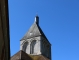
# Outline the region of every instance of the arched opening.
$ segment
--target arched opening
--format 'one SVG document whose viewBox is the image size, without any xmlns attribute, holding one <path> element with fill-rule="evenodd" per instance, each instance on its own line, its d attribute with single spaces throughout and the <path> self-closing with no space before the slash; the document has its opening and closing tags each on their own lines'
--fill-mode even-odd
<svg viewBox="0 0 79 60">
<path fill-rule="evenodd" d="M 34 54 L 34 50 L 36 42 L 36 40 L 34 40 L 31 42 L 30 49 L 30 54 Z"/>
<path fill-rule="evenodd" d="M 22 49 L 25 53 L 28 45 L 28 42 L 25 42 L 22 48 Z"/>
</svg>

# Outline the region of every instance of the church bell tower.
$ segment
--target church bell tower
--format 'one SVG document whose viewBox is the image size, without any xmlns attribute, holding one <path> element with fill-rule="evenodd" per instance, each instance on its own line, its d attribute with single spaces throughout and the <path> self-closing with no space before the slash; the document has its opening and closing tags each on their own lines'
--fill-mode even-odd
<svg viewBox="0 0 79 60">
<path fill-rule="evenodd" d="M 24 51 L 25 52 L 30 55 L 42 55 L 50 59 L 51 60 L 51 44 L 50 43 L 41 29 L 39 25 L 39 17 L 37 16 L 35 16 L 35 20 L 33 24 L 28 31 L 20 41 L 20 50 Z"/>
</svg>

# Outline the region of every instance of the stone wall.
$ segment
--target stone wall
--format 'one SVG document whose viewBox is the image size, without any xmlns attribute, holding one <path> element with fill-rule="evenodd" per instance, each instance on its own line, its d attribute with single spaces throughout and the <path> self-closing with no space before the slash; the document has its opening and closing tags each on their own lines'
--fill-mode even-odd
<svg viewBox="0 0 79 60">
<path fill-rule="evenodd" d="M 25 40 L 21 40 L 20 43 L 20 50 L 22 50 L 26 52 L 28 54 L 38 55 L 42 53 L 40 52 L 41 50 L 40 41 L 40 37 L 32 37 L 34 38 L 30 38 Z M 26 49 L 27 50 L 23 50 L 23 47 L 26 47 Z M 26 45 L 26 41 L 28 43 L 27 46 Z"/>
</svg>

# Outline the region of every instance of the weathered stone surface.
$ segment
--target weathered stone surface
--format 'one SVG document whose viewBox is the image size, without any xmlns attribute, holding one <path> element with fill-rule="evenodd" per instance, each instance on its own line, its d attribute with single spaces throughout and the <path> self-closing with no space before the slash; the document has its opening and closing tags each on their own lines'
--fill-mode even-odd
<svg viewBox="0 0 79 60">
<path fill-rule="evenodd" d="M 40 36 L 36 37 L 25 40 L 20 41 L 20 50 L 23 50 L 24 51 L 28 54 L 38 55 L 41 54 L 41 43 Z M 35 46 L 33 47 L 34 51 L 35 52 L 31 53 L 31 46 L 34 46 L 32 45 L 34 44 L 31 45 L 32 41 L 36 41 Z M 28 43 L 27 46 L 23 44 L 26 44 L 26 42 Z M 26 50 L 23 49 L 23 47 L 26 47 Z"/>
</svg>

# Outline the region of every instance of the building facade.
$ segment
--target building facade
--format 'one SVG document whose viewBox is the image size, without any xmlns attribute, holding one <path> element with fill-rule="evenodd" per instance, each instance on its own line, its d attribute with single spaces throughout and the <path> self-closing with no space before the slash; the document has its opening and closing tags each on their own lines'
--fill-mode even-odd
<svg viewBox="0 0 79 60">
<path fill-rule="evenodd" d="M 35 20 L 33 24 L 30 28 L 29 30 L 20 41 L 20 51 L 22 51 L 28 54 L 29 55 L 34 57 L 35 55 L 35 57 L 38 56 L 39 57 L 40 55 L 42 59 L 43 58 L 42 60 L 51 60 L 51 44 L 50 43 L 41 29 L 39 25 L 39 17 L 37 16 L 36 15 Z M 34 58 L 33 60 L 35 60 Z M 39 60 L 38 58 L 37 60 Z"/>
</svg>

